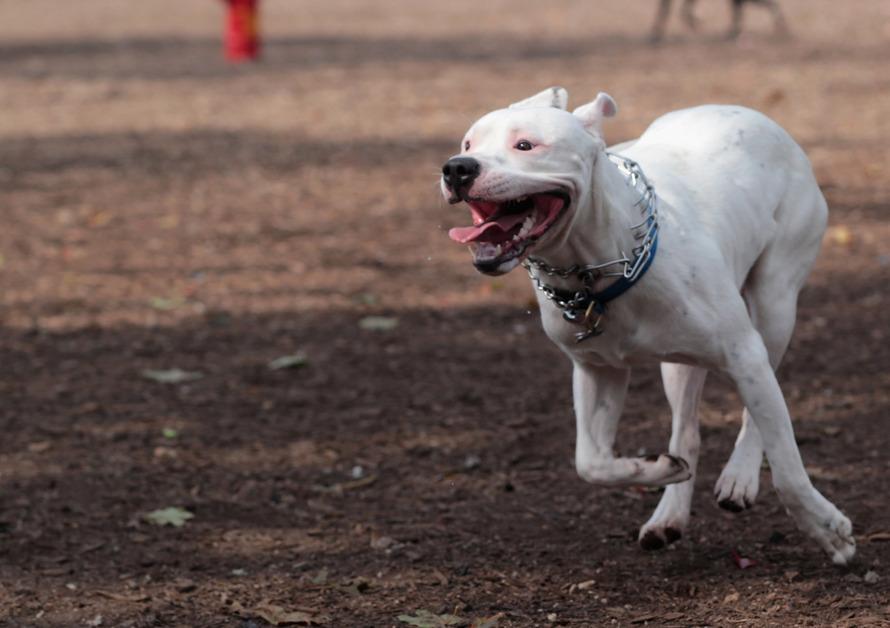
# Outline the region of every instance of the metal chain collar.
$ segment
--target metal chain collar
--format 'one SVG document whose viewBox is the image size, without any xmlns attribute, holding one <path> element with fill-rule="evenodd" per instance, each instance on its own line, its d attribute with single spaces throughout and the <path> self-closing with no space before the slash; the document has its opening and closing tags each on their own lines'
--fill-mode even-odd
<svg viewBox="0 0 890 628">
<path fill-rule="evenodd" d="M 522 263 L 536 287 L 563 312 L 564 319 L 572 323 L 584 325 L 586 330 L 575 335 L 578 342 L 603 333 L 600 325 L 608 299 L 601 298 L 609 289 L 600 293 L 593 292 L 593 283 L 600 278 L 615 277 L 626 285 L 614 295 L 617 296 L 640 278 L 648 267 L 654 253 L 658 232 L 657 209 L 657 195 L 637 162 L 612 153 L 606 153 L 609 159 L 618 166 L 631 186 L 640 193 L 640 198 L 634 205 L 640 208 L 643 220 L 630 228 L 634 237 L 639 243 L 632 251 L 634 258 L 629 258 L 622 250 L 622 257 L 605 263 L 583 265 L 577 264 L 567 267 L 553 266 L 537 258 L 529 257 Z M 580 291 L 561 290 L 545 284 L 541 279 L 541 275 L 556 276 L 564 279 L 575 278 L 583 285 Z M 614 270 L 606 270 L 610 267 L 619 267 Z"/>
</svg>

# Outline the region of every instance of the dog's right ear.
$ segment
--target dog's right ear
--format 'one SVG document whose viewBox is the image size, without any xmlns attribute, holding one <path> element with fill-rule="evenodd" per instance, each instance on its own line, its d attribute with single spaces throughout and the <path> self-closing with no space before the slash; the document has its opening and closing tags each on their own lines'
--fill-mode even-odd
<svg viewBox="0 0 890 628">
<path fill-rule="evenodd" d="M 567 90 L 561 87 L 552 87 L 521 101 L 509 105 L 510 109 L 534 108 L 543 107 L 551 107 L 566 110 L 568 103 L 568 94 Z"/>
<path fill-rule="evenodd" d="M 617 105 L 610 95 L 600 91 L 595 100 L 574 110 L 573 115 L 577 117 L 588 131 L 596 135 L 602 136 L 602 125 L 604 118 L 613 117 L 618 112 Z"/>
</svg>

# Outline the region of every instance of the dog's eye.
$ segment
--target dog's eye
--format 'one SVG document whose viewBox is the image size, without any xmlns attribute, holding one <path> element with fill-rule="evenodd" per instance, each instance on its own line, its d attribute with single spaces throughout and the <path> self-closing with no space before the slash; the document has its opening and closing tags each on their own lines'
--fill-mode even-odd
<svg viewBox="0 0 890 628">
<path fill-rule="evenodd" d="M 467 139 L 464 143 L 464 150 L 467 151 L 470 149 L 470 141 L 468 140 Z"/>
<path fill-rule="evenodd" d="M 526 140 L 521 140 L 515 145 L 515 149 L 522 151 L 529 151 L 533 149 L 533 144 Z"/>
</svg>

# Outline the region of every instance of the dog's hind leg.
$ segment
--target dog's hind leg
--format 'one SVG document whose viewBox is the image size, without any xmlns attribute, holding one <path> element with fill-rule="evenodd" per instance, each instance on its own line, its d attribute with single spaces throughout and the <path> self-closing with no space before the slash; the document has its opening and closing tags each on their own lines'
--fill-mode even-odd
<svg viewBox="0 0 890 628">
<path fill-rule="evenodd" d="M 614 448 L 618 422 L 622 412 L 631 370 L 588 366 L 575 361 L 573 375 L 573 389 L 577 428 L 576 452 L 575 459 L 577 472 L 582 479 L 595 484 L 610 486 L 640 485 L 659 486 L 687 480 L 691 477 L 690 465 L 682 458 L 669 454 L 654 455 L 643 458 L 615 457 Z"/>
<path fill-rule="evenodd" d="M 669 452 L 684 459 L 688 462 L 692 476 L 689 480 L 667 486 L 655 512 L 639 532 L 639 543 L 646 550 L 658 549 L 681 538 L 689 520 L 700 441 L 698 417 L 698 407 L 707 373 L 705 368 L 662 362 L 661 369 L 665 391 L 672 411 L 672 432 Z"/>
<path fill-rule="evenodd" d="M 772 14 L 774 22 L 774 29 L 776 37 L 786 37 L 790 35 L 790 31 L 782 11 L 777 1 L 778 0 L 752 0 L 755 2 L 768 8 Z"/>
<path fill-rule="evenodd" d="M 740 311 L 748 304 L 741 302 L 727 310 L 721 337 L 724 341 L 724 372 L 732 378 L 762 438 L 774 485 L 784 506 L 801 530 L 816 541 L 831 557 L 836 564 L 847 564 L 856 553 L 851 521 L 815 488 L 807 474 L 795 440 L 789 412 L 774 372 L 775 363 L 762 334 L 754 325 L 750 307 L 745 321 Z M 775 214 L 775 235 L 756 263 L 745 287 L 752 302 L 782 304 L 781 309 L 766 310 L 770 317 L 760 321 L 762 329 L 767 324 L 783 325 L 788 329 L 793 327 L 796 299 L 817 253 L 827 218 L 827 206 L 811 174 L 790 179 L 793 184 Z"/>
<path fill-rule="evenodd" d="M 666 24 L 670 13 L 671 0 L 659 0 L 659 5 L 656 16 L 650 35 L 650 42 L 655 43 L 659 42 L 663 39 L 666 28 Z"/>
<path fill-rule="evenodd" d="M 855 543 L 850 520 L 815 488 L 807 474 L 796 442 L 788 409 L 772 368 L 762 338 L 750 322 L 746 325 L 740 311 L 745 309 L 740 297 L 735 312 L 728 312 L 720 336 L 724 341 L 723 370 L 734 382 L 743 401 L 751 412 L 752 419 L 763 438 L 764 448 L 771 469 L 773 484 L 787 512 L 792 516 L 799 529 L 816 541 L 831 557 L 836 564 L 847 564 L 855 553 Z"/>
<path fill-rule="evenodd" d="M 736 39 L 741 33 L 742 28 L 743 6 L 746 2 L 762 5 L 770 10 L 773 16 L 775 35 L 778 37 L 786 37 L 790 35 L 790 31 L 788 27 L 781 9 L 778 4 L 777 0 L 732 0 L 732 20 L 730 29 L 727 34 L 727 39 Z"/>
<path fill-rule="evenodd" d="M 731 25 L 726 37 L 729 39 L 736 39 L 740 35 L 742 26 L 743 5 L 746 0 L 732 0 L 732 6 L 731 4 L 732 12 Z"/>
<path fill-rule="evenodd" d="M 815 260 L 821 235 L 820 223 L 824 224 L 826 209 L 820 193 L 816 190 L 816 197 L 811 201 L 818 207 L 813 221 L 813 234 L 800 234 L 786 227 L 760 257 L 751 271 L 742 291 L 752 322 L 763 340 L 773 370 L 777 369 L 789 344 L 795 325 L 798 294 Z M 761 466 L 763 458 L 763 441 L 749 410 L 745 407 L 742 418 L 742 425 L 734 449 L 715 486 L 715 497 L 720 507 L 733 512 L 739 512 L 753 506 L 758 493 Z M 811 192 L 802 194 L 803 198 L 813 197 Z"/>
<path fill-rule="evenodd" d="M 698 26 L 698 20 L 695 14 L 695 4 L 696 0 L 684 0 L 681 12 L 683 18 L 688 28 L 694 32 Z"/>
<path fill-rule="evenodd" d="M 766 347 L 772 368 L 777 368 L 790 341 L 795 324 L 797 292 L 777 281 L 771 281 L 768 269 L 758 265 L 755 269 L 756 275 L 766 275 L 761 279 L 756 277 L 743 290 L 750 316 Z M 745 407 L 742 418 L 742 426 L 729 461 L 724 468 L 715 486 L 715 497 L 720 507 L 734 513 L 752 507 L 758 494 L 761 465 L 763 458 L 763 441 L 749 410 Z"/>
</svg>

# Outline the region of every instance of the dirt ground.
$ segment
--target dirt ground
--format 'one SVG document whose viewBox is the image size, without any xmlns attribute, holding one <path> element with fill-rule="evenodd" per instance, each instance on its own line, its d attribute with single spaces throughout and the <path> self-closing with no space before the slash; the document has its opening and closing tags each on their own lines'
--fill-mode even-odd
<svg viewBox="0 0 890 628">
<path fill-rule="evenodd" d="M 723 2 L 700 3 L 701 31 L 690 34 L 674 18 L 666 42 L 653 48 L 645 40 L 656 2 L 494 0 L 265 2 L 266 56 L 258 65 L 230 67 L 220 54 L 221 6 L 213 2 L 0 1 L 0 626 L 261 626 L 288 618 L 331 626 L 405 626 L 423 610 L 486 626 L 890 626 L 890 293 L 890 7 L 884 0 L 781 0 L 795 36 L 777 41 L 765 12 L 751 9 L 740 41 L 723 41 L 729 11 Z M 735 102 L 761 109 L 784 125 L 807 149 L 832 207 L 831 229 L 801 304 L 795 338 L 780 372 L 803 456 L 818 487 L 854 520 L 860 560 L 840 570 L 795 530 L 763 474 L 760 500 L 751 511 L 734 516 L 717 508 L 710 493 L 739 428 L 740 403 L 728 384 L 712 378 L 702 406 L 703 453 L 691 528 L 679 544 L 652 554 L 640 550 L 632 535 L 657 504 L 658 492 L 593 488 L 575 476 L 569 364 L 543 336 L 527 279 L 520 272 L 495 280 L 478 275 L 444 230 L 466 219 L 437 196 L 437 172 L 472 119 L 554 83 L 568 87 L 576 105 L 606 89 L 622 108 L 606 132 L 613 142 L 637 136 L 660 112 L 703 102 Z M 670 431 L 668 411 L 655 366 L 635 373 L 619 440 L 624 451 L 663 452 Z M 194 514 L 182 527 L 152 525 L 144 516 L 172 506 Z M 143 372 L 182 369 L 200 379 L 161 384 Z M 304 364 L 272 370 L 270 360 L 299 354 Z M 394 329 L 364 329 L 359 321 L 379 315 Z M 757 563 L 740 570 L 733 551 Z"/>
</svg>

